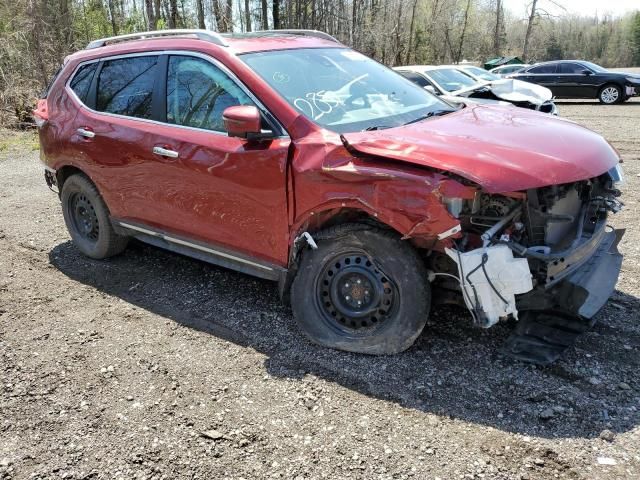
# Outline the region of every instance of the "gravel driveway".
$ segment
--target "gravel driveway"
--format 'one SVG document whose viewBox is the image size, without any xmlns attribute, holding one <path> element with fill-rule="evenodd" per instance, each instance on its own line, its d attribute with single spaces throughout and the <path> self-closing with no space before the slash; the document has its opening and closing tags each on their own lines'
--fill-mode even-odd
<svg viewBox="0 0 640 480">
<path fill-rule="evenodd" d="M 623 105 L 603 106 L 593 102 L 560 102 L 561 114 L 605 135 L 624 157 L 627 180 L 624 211 L 615 216 L 614 225 L 628 229 L 620 248 L 626 256 L 617 292 L 599 317 L 599 322 L 556 364 L 544 369 L 504 359 L 496 352 L 514 325 L 501 325 L 488 330 L 474 329 L 465 311 L 449 308 L 432 312 L 429 324 L 415 346 L 400 355 L 374 358 L 311 346 L 297 329 L 289 309 L 280 305 L 276 285 L 136 243 L 121 256 L 105 262 L 82 258 L 68 239 L 57 197 L 46 188 L 33 135 L 0 131 L 0 479 L 53 478 L 82 479 L 242 479 L 274 478 L 433 479 L 483 478 L 488 479 L 599 479 L 640 478 L 640 227 L 638 223 L 640 192 L 640 97 Z"/>
</svg>

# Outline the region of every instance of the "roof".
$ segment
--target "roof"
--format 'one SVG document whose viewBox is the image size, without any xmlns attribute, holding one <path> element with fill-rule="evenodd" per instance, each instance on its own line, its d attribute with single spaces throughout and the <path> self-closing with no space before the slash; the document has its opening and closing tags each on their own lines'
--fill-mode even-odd
<svg viewBox="0 0 640 480">
<path fill-rule="evenodd" d="M 299 30 L 267 31 L 238 34 L 220 34 L 203 30 L 180 30 L 168 31 L 164 30 L 112 37 L 93 41 L 86 48 L 69 56 L 65 61 L 81 58 L 108 56 L 148 50 L 191 49 L 198 51 L 204 51 L 214 48 L 224 49 L 232 54 L 290 49 L 311 48 L 339 48 L 344 46 L 331 36 L 322 32 Z"/>
</svg>

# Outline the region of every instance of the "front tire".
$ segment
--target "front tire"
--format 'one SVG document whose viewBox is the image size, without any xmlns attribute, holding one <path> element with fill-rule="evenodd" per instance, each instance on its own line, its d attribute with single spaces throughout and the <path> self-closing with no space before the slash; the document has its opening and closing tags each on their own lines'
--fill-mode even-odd
<svg viewBox="0 0 640 480">
<path fill-rule="evenodd" d="M 75 174 L 66 179 L 63 185 L 61 196 L 63 215 L 66 225 L 74 243 L 81 253 L 91 258 L 98 259 L 103 259 L 119 254 L 127 247 L 128 237 L 116 234 L 111 224 L 109 212 L 105 203 L 94 184 L 85 175 Z"/>
<path fill-rule="evenodd" d="M 395 233 L 371 228 L 365 225 L 339 225 L 314 235 L 319 249 L 303 251 L 299 269 L 292 286 L 291 299 L 294 316 L 301 329 L 314 343 L 341 350 L 370 354 L 393 354 L 408 349 L 420 334 L 427 320 L 430 306 L 430 287 L 422 260 L 410 244 L 401 240 Z"/>
<path fill-rule="evenodd" d="M 612 84 L 605 85 L 600 91 L 598 98 L 601 103 L 609 105 L 620 103 L 623 99 L 623 94 L 622 90 L 619 86 Z"/>
</svg>

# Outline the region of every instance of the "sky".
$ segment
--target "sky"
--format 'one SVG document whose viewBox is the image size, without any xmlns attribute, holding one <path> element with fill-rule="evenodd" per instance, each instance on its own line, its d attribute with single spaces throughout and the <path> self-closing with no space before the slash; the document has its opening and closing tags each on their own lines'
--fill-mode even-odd
<svg viewBox="0 0 640 480">
<path fill-rule="evenodd" d="M 561 15 L 566 12 L 554 5 L 554 2 L 564 6 L 567 12 L 579 14 L 587 16 L 593 16 L 596 12 L 599 14 L 609 13 L 618 16 L 634 10 L 640 10 L 640 0 L 538 0 L 539 6 L 547 10 L 552 14 L 557 15 Z M 520 15 L 525 16 L 526 8 L 530 4 L 530 0 L 504 0 L 504 5 L 516 15 Z"/>
</svg>

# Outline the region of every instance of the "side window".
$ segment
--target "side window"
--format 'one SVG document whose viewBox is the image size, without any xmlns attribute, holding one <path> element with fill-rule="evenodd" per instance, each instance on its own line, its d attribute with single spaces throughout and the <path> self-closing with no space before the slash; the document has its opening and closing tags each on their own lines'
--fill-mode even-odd
<svg viewBox="0 0 640 480">
<path fill-rule="evenodd" d="M 71 88 L 82 102 L 86 101 L 87 94 L 99 62 L 93 62 L 93 63 L 82 66 L 76 73 L 70 83 Z"/>
<path fill-rule="evenodd" d="M 111 113 L 147 119 L 152 118 L 152 95 L 155 79 L 158 73 L 157 62 L 158 56 L 134 57 L 105 61 L 98 78 L 96 110 Z"/>
<path fill-rule="evenodd" d="M 168 123 L 222 132 L 225 131 L 222 118 L 223 111 L 228 107 L 239 105 L 255 105 L 252 101 L 236 83 L 223 72 L 209 61 L 199 58 L 188 56 L 170 56 L 169 61 L 167 79 L 167 110 L 166 115 Z"/>
<path fill-rule="evenodd" d="M 558 73 L 565 74 L 581 74 L 583 70 L 587 69 L 586 68 L 574 63 L 563 63 L 558 65 Z"/>
<path fill-rule="evenodd" d="M 421 75 L 413 72 L 409 72 L 403 71 L 398 73 L 400 73 L 400 74 L 414 83 L 423 88 L 432 84 Z"/>
<path fill-rule="evenodd" d="M 556 69 L 557 65 L 555 64 L 551 64 L 549 65 L 543 65 L 535 67 L 529 69 L 526 73 L 537 74 L 551 74 L 556 73 Z"/>
</svg>

